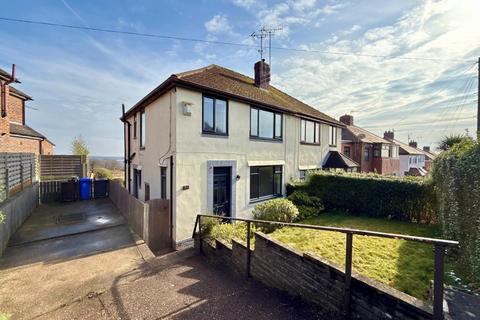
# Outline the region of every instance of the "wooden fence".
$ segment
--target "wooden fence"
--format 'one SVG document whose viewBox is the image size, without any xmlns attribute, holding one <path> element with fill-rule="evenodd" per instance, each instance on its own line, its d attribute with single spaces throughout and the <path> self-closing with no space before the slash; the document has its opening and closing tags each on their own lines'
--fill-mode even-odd
<svg viewBox="0 0 480 320">
<path fill-rule="evenodd" d="M 153 199 L 146 202 L 142 202 L 134 197 L 122 186 L 118 182 L 110 181 L 109 197 L 122 214 L 127 220 L 133 231 L 143 239 L 154 253 L 170 250 L 172 246 L 171 237 L 171 225 L 169 209 L 169 200 L 163 199 Z"/>
<path fill-rule="evenodd" d="M 51 180 L 59 180 L 66 179 L 74 177 L 85 177 L 87 174 L 87 160 L 86 156 L 76 155 L 40 155 L 40 177 L 42 181 Z"/>
<path fill-rule="evenodd" d="M 38 181 L 38 174 L 37 170 L 38 168 L 36 155 L 29 153 L 0 153 L 0 202 L 4 201 L 11 196 L 37 181 Z"/>
</svg>

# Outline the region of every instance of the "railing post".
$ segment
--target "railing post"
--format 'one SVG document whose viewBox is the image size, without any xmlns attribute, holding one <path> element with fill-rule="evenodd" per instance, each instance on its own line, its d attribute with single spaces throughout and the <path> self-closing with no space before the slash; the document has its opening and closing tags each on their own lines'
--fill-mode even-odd
<svg viewBox="0 0 480 320">
<path fill-rule="evenodd" d="M 247 237 L 246 241 L 247 247 L 247 256 L 246 258 L 247 262 L 246 271 L 247 277 L 250 277 L 250 271 L 251 253 L 251 240 L 250 242 L 251 235 L 251 222 L 249 221 L 247 221 Z"/>
<path fill-rule="evenodd" d="M 352 261 L 353 233 L 346 233 L 346 245 L 345 268 L 345 276 L 344 299 L 344 306 L 345 318 L 348 319 L 350 318 L 351 310 L 350 311 L 351 299 L 351 283 Z"/>
<path fill-rule="evenodd" d="M 443 308 L 444 286 L 444 278 L 443 280 L 444 272 L 444 260 L 445 248 L 443 245 L 437 244 L 435 246 L 435 269 L 434 273 L 433 304 L 433 320 L 443 320 L 444 318 Z"/>
<path fill-rule="evenodd" d="M 200 253 L 203 253 L 202 247 L 203 247 L 202 233 L 201 216 L 198 216 L 198 224 L 199 230 L 198 234 L 199 238 L 199 249 Z"/>
</svg>

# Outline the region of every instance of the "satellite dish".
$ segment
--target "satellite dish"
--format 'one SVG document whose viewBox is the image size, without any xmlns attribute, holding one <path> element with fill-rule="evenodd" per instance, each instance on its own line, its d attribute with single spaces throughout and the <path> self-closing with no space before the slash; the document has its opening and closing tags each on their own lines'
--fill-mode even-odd
<svg viewBox="0 0 480 320">
<path fill-rule="evenodd" d="M 359 139 L 363 139 L 367 136 L 364 134 L 359 134 L 358 137 Z"/>
</svg>

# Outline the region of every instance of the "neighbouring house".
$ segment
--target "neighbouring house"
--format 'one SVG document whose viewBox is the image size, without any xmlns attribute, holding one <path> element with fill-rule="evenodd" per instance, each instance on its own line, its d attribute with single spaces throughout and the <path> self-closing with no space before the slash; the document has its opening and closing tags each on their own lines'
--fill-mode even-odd
<svg viewBox="0 0 480 320">
<path fill-rule="evenodd" d="M 256 204 L 265 200 L 285 195 L 285 183 L 293 178 L 300 178 L 306 170 L 321 169 L 330 153 L 340 151 L 341 129 L 345 126 L 338 121 L 270 85 L 270 66 L 262 60 L 254 65 L 254 79 L 223 67 L 215 65 L 172 75 L 142 99 L 123 115 L 125 133 L 126 185 L 131 194 L 142 200 L 157 198 L 170 198 L 173 242 L 178 245 L 190 238 L 197 214 L 212 213 L 235 217 L 248 217 Z"/>
<path fill-rule="evenodd" d="M 24 153 L 45 154 L 53 154 L 53 149 L 55 145 L 42 134 L 26 125 L 25 112 L 25 102 L 33 100 L 30 96 L 17 89 L 10 84 L 15 83 L 21 83 L 15 76 L 15 68 L 13 65 L 11 74 L 1 69 L 0 70 L 0 92 L 1 96 L 0 105 L 0 152 Z"/>
<path fill-rule="evenodd" d="M 350 158 L 359 164 L 359 168 L 361 172 L 374 172 L 386 175 L 400 175 L 400 168 L 399 147 L 396 143 L 383 138 L 355 125 L 353 115 L 342 115 L 339 120 L 346 125 L 342 132 L 342 152 L 346 157 Z"/>
<path fill-rule="evenodd" d="M 408 145 L 404 143 L 395 139 L 393 131 L 386 131 L 384 134 L 384 138 L 389 141 L 393 142 L 399 146 L 400 168 L 400 176 L 410 175 L 411 176 L 424 176 L 428 173 L 425 169 L 425 153 L 421 150 L 417 148 L 417 142 L 411 140 Z"/>
<path fill-rule="evenodd" d="M 431 152 L 430 146 L 424 146 L 422 150 L 424 152 L 425 156 L 425 167 L 424 167 L 427 171 L 431 171 L 433 167 L 433 163 L 437 156 L 432 150 Z"/>
</svg>

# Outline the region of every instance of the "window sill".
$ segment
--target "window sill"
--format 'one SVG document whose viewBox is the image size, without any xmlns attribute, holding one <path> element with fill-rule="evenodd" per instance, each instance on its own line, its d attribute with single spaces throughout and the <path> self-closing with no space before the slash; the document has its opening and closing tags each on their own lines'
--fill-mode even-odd
<svg viewBox="0 0 480 320">
<path fill-rule="evenodd" d="M 283 139 L 282 139 L 264 138 L 252 136 L 250 136 L 250 140 L 253 141 L 268 142 L 279 143 L 283 143 Z"/>
<path fill-rule="evenodd" d="M 138 149 L 142 151 L 145 150 L 145 145 L 144 147 L 141 147 Z"/>
<path fill-rule="evenodd" d="M 329 144 L 329 147 L 337 147 L 337 144 Z"/>
<path fill-rule="evenodd" d="M 226 134 L 210 132 L 202 131 L 202 136 L 207 137 L 213 137 L 224 138 L 228 138 L 228 133 Z"/>
<path fill-rule="evenodd" d="M 306 142 L 301 141 L 300 144 L 303 145 L 318 146 L 322 145 L 319 143 L 314 143 Z"/>
<path fill-rule="evenodd" d="M 269 200 L 278 198 L 282 198 L 284 196 L 282 195 L 272 195 L 270 196 L 266 196 L 261 198 L 255 199 L 250 199 L 249 204 L 255 204 Z"/>
</svg>

